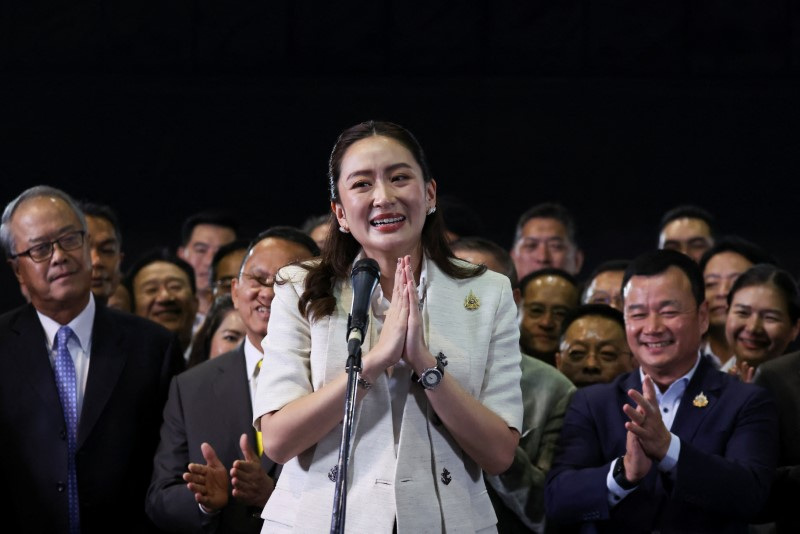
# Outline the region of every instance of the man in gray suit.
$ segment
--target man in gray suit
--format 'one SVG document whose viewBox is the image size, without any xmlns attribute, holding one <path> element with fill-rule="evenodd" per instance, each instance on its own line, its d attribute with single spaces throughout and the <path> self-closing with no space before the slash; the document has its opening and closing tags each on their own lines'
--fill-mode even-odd
<svg viewBox="0 0 800 534">
<path fill-rule="evenodd" d="M 260 513 L 272 491 L 279 467 L 259 451 L 260 442 L 252 426 L 252 399 L 262 357 L 261 341 L 266 334 L 276 272 L 285 264 L 318 255 L 319 250 L 311 238 L 293 227 L 274 227 L 260 234 L 248 248 L 237 279 L 232 282 L 232 297 L 247 331 L 247 338 L 237 349 L 203 363 L 176 377 L 173 381 L 165 410 L 160 444 L 155 456 L 153 477 L 148 493 L 146 507 L 148 515 L 160 528 L 172 532 L 259 532 L 262 524 Z"/>
<path fill-rule="evenodd" d="M 552 462 L 565 413 L 575 387 L 569 380 L 552 366 L 524 353 L 521 360 L 522 375 L 521 382 L 523 402 L 523 424 L 520 441 L 511 467 L 502 474 L 495 476 L 485 475 L 487 486 L 498 520 L 498 531 L 506 533 L 544 532 L 544 490 L 545 476 Z M 451 244 L 456 256 L 473 263 L 486 265 L 489 269 L 509 277 L 517 306 L 521 301 L 519 283 L 513 262 L 509 254 L 498 245 L 482 238 L 463 238 Z"/>
</svg>

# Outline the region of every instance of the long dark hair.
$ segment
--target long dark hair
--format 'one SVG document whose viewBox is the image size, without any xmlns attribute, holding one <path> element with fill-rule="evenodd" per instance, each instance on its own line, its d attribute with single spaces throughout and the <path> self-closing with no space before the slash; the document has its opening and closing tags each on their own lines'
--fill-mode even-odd
<svg viewBox="0 0 800 534">
<path fill-rule="evenodd" d="M 329 221 L 330 228 L 319 263 L 307 265 L 309 270 L 305 284 L 305 289 L 298 303 L 299 311 L 311 319 L 318 319 L 332 314 L 337 302 L 332 290 L 336 283 L 345 280 L 350 274 L 349 269 L 361 246 L 351 234 L 339 232 L 337 219 L 331 214 Z M 421 168 L 424 182 L 428 183 L 433 179 L 423 150 L 412 133 L 401 126 L 390 122 L 368 121 L 346 129 L 340 135 L 331 152 L 328 175 L 330 200 L 335 203 L 340 202 L 337 186 L 343 158 L 348 148 L 358 141 L 373 136 L 381 136 L 393 139 L 408 149 Z M 444 273 L 453 278 L 462 279 L 479 275 L 486 271 L 485 267 L 463 266 L 453 262 L 454 256 L 447 242 L 443 218 L 439 210 L 426 217 L 421 236 L 423 251 Z"/>
<path fill-rule="evenodd" d="M 198 329 L 194 336 L 191 351 L 188 359 L 187 368 L 190 368 L 209 359 L 211 347 L 211 342 L 214 335 L 230 312 L 235 312 L 234 306 L 230 295 L 224 295 L 217 298 L 213 303 L 202 326 Z"/>
</svg>

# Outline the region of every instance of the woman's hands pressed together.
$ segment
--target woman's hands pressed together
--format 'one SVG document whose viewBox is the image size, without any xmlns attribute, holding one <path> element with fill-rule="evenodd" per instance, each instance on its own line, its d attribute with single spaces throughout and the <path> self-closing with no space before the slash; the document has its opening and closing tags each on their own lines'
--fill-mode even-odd
<svg viewBox="0 0 800 534">
<path fill-rule="evenodd" d="M 391 301 L 378 342 L 364 358 L 362 376 L 370 382 L 374 381 L 379 374 L 403 359 L 416 371 L 420 372 L 425 368 L 435 365 L 435 360 L 425 345 L 419 308 L 419 302 L 411 262 L 411 257 L 407 255 L 398 259 L 394 275 L 394 282 Z"/>
</svg>

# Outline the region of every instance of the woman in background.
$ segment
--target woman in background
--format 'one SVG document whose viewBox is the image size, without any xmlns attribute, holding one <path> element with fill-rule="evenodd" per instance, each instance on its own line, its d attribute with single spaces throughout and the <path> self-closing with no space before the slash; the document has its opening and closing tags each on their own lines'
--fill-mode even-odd
<svg viewBox="0 0 800 534">
<path fill-rule="evenodd" d="M 729 309 L 726 324 L 726 336 L 734 355 L 729 362 L 728 371 L 739 376 L 750 383 L 759 365 L 785 353 L 788 346 L 797 336 L 800 329 L 800 309 L 797 286 L 790 274 L 772 265 L 760 264 L 752 267 L 739 276 L 728 294 L 728 303 Z"/>
<path fill-rule="evenodd" d="M 187 365 L 188 368 L 235 349 L 244 338 L 245 334 L 245 327 L 239 314 L 234 308 L 230 294 L 215 299 L 204 322 L 195 334 Z"/>
</svg>

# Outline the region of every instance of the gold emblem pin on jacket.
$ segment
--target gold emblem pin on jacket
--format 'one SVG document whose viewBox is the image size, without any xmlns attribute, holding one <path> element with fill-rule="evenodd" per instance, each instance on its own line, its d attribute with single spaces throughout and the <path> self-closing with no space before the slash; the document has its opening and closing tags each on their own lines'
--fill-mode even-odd
<svg viewBox="0 0 800 534">
<path fill-rule="evenodd" d="M 705 396 L 703 392 L 701 392 L 694 398 L 693 402 L 693 406 L 700 408 L 703 408 L 707 406 L 709 402 L 707 397 Z"/>
<path fill-rule="evenodd" d="M 477 310 L 480 306 L 480 299 L 474 294 L 472 290 L 470 290 L 468 295 L 465 299 L 464 303 L 464 307 L 469 310 Z"/>
</svg>

